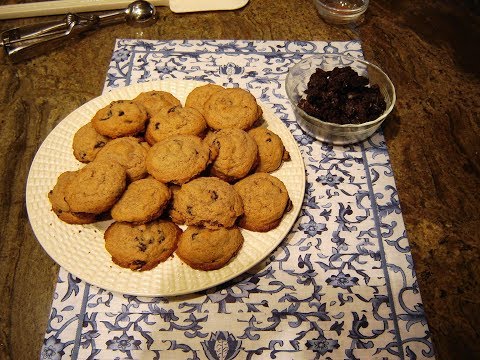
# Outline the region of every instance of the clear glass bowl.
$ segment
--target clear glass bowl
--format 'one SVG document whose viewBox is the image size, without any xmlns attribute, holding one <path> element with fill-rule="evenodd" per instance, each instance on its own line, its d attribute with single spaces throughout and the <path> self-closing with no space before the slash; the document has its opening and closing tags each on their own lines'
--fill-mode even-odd
<svg viewBox="0 0 480 360">
<path fill-rule="evenodd" d="M 345 55 L 335 54 L 327 54 L 323 55 L 316 55 L 304 59 L 290 68 L 286 78 L 286 93 L 293 107 L 297 121 L 300 126 L 306 133 L 315 138 L 322 141 L 339 145 L 350 144 L 365 140 L 373 134 L 381 125 L 387 116 L 393 109 L 396 99 L 395 89 L 389 77 L 377 66 L 366 61 Z M 349 66 L 359 74 L 368 78 L 371 85 L 377 84 L 386 102 L 386 109 L 383 114 L 374 120 L 359 124 L 343 124 L 341 125 L 324 121 L 309 115 L 298 106 L 300 99 L 304 97 L 308 82 L 311 76 L 318 67 L 326 71 L 330 71 L 337 67 L 344 67 Z"/>
<path fill-rule="evenodd" d="M 368 6 L 370 0 L 313 0 L 318 12 L 326 22 L 337 24 L 345 24 L 355 22 L 361 22 L 362 17 Z"/>
</svg>

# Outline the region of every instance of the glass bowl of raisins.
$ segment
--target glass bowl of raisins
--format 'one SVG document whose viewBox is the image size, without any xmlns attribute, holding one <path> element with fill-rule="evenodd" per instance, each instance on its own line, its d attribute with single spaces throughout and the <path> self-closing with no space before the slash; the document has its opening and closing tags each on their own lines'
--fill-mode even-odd
<svg viewBox="0 0 480 360">
<path fill-rule="evenodd" d="M 389 77 L 377 66 L 362 59 L 340 54 L 323 54 L 305 58 L 291 67 L 286 78 L 286 93 L 293 107 L 298 124 L 309 135 L 319 140 L 330 143 L 342 145 L 356 143 L 364 140 L 374 134 L 394 107 L 396 99 L 395 89 Z"/>
</svg>

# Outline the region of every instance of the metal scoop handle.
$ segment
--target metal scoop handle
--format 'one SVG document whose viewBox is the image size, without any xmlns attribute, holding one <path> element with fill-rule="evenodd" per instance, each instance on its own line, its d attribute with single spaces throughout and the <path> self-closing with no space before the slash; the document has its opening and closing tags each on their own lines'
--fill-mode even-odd
<svg viewBox="0 0 480 360">
<path fill-rule="evenodd" d="M 155 7 L 148 2 L 140 0 L 130 4 L 128 8 L 120 11 L 115 11 L 101 15 L 82 15 L 70 13 L 66 14 L 62 20 L 48 22 L 24 26 L 7 30 L 1 34 L 1 41 L 0 45 L 3 45 L 5 52 L 12 62 L 17 63 L 52 50 L 60 46 L 70 39 L 75 38 L 81 34 L 99 27 L 127 21 L 129 25 L 149 25 L 156 20 L 155 11 Z M 144 11 L 145 8 L 150 11 Z"/>
</svg>

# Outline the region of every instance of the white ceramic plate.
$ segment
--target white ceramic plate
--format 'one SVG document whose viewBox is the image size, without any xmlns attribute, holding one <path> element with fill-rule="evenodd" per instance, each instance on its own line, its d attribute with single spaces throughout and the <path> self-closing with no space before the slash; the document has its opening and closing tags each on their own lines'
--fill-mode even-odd
<svg viewBox="0 0 480 360">
<path fill-rule="evenodd" d="M 284 218 L 279 227 L 266 233 L 259 233 L 242 230 L 245 240 L 243 247 L 237 256 L 226 266 L 218 270 L 205 272 L 192 269 L 175 256 L 150 271 L 136 272 L 116 266 L 104 246 L 103 232 L 111 222 L 102 222 L 86 225 L 71 225 L 60 221 L 52 211 L 47 194 L 55 185 L 58 175 L 67 170 L 75 170 L 84 166 L 74 158 L 72 150 L 72 140 L 75 133 L 80 127 L 90 121 L 97 110 L 118 99 L 132 99 L 141 92 L 152 90 L 163 90 L 173 93 L 183 104 L 190 90 L 205 83 L 183 80 L 165 80 L 138 84 L 114 90 L 88 102 L 70 114 L 56 126 L 41 145 L 32 163 L 27 181 L 26 194 L 26 202 L 29 219 L 36 237 L 47 253 L 61 266 L 74 275 L 89 283 L 107 290 L 141 296 L 172 296 L 192 293 L 218 285 L 241 274 L 260 262 L 276 248 L 289 232 L 299 213 L 305 192 L 305 172 L 301 153 L 291 133 L 274 114 L 263 106 L 265 125 L 280 136 L 291 157 L 291 161 L 284 163 L 280 169 L 273 173 L 285 183 L 294 207 Z"/>
</svg>

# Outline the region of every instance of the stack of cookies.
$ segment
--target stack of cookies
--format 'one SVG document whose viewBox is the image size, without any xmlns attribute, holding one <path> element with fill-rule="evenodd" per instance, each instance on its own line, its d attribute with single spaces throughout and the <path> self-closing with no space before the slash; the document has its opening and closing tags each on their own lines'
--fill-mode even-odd
<svg viewBox="0 0 480 360">
<path fill-rule="evenodd" d="M 239 88 L 226 88 L 208 83 L 189 92 L 184 105 L 170 92 L 155 90 L 142 93 L 132 100 L 118 100 L 97 111 L 91 121 L 79 129 L 73 139 L 73 153 L 76 159 L 85 164 L 80 170 L 62 172 L 49 195 L 52 209 L 59 219 L 70 224 L 87 224 L 110 217 L 113 221 L 104 234 L 105 246 L 115 263 L 122 267 L 140 271 L 151 269 L 175 254 L 190 267 L 201 270 L 214 270 L 225 266 L 240 250 L 244 240 L 241 229 L 259 232 L 265 232 L 277 227 L 291 207 L 288 191 L 280 179 L 270 174 L 290 158 L 280 137 L 262 124 L 262 109 L 249 91 Z"/>
</svg>

